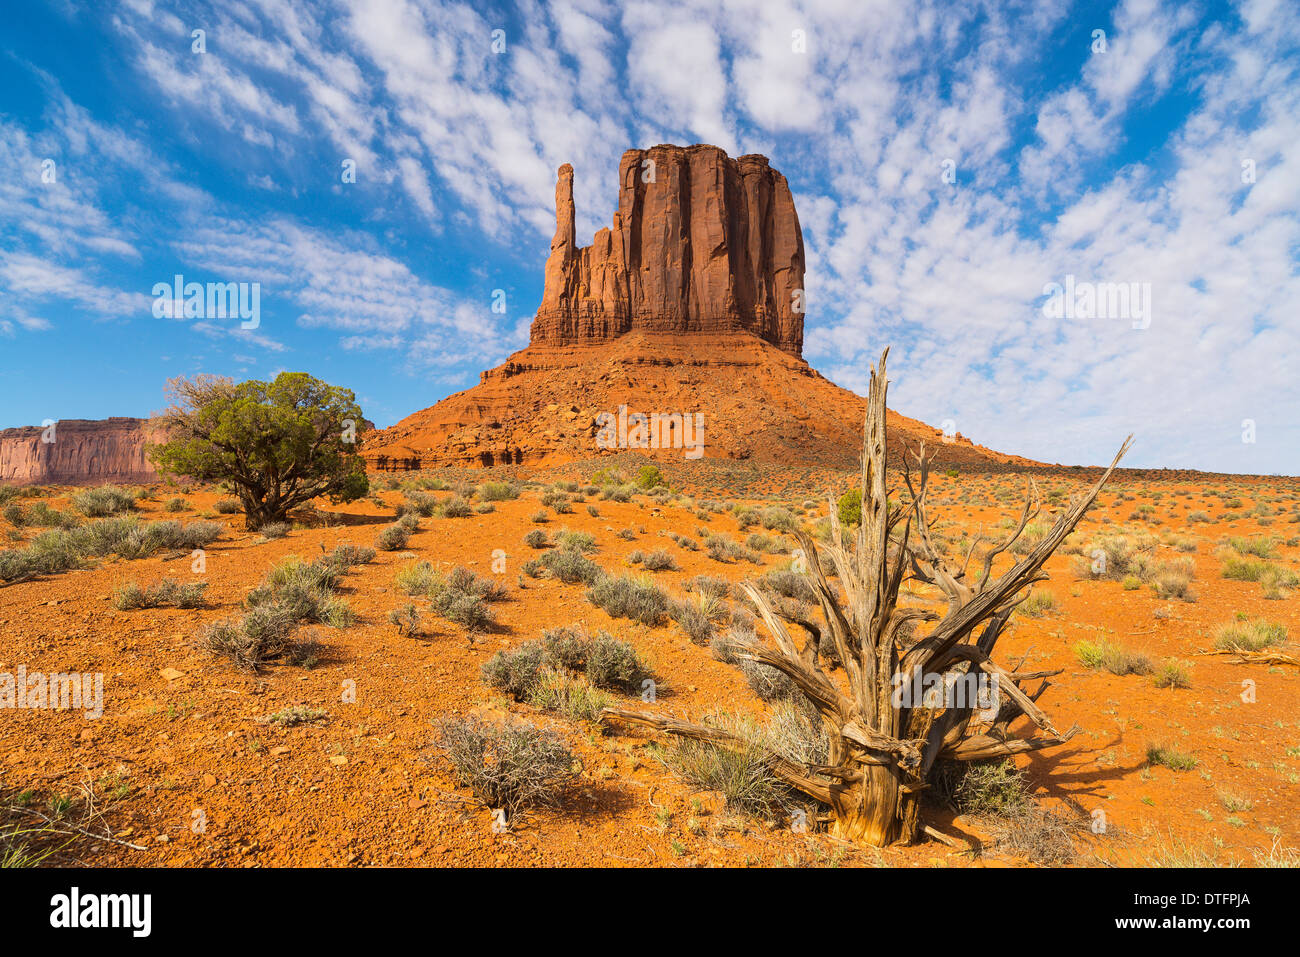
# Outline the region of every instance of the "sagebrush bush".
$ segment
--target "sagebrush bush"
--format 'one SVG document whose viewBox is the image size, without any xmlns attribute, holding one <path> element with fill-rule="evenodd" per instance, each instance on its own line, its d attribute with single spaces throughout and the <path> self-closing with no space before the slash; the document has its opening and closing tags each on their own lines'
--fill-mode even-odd
<svg viewBox="0 0 1300 957">
<path fill-rule="evenodd" d="M 1084 640 L 1077 643 L 1075 647 L 1076 656 L 1082 665 L 1092 669 L 1108 671 L 1113 674 L 1121 676 L 1131 674 L 1144 675 L 1152 673 L 1153 666 L 1149 657 L 1142 653 L 1123 648 L 1105 641 L 1092 642 Z"/>
<path fill-rule="evenodd" d="M 169 578 L 165 578 L 152 585 L 143 587 L 135 583 L 129 583 L 116 589 L 111 599 L 115 609 L 124 610 L 170 606 L 185 609 L 200 607 L 207 585 L 206 581 L 184 584 Z"/>
<path fill-rule="evenodd" d="M 526 534 L 523 539 L 526 545 L 535 549 L 542 549 L 548 547 L 550 543 L 547 535 L 545 531 L 541 529 L 533 529 Z"/>
<path fill-rule="evenodd" d="M 368 563 L 374 559 L 376 554 L 375 549 L 367 546 L 357 546 L 349 542 L 345 542 L 340 544 L 330 553 L 324 557 L 323 561 L 344 573 L 354 566 Z"/>
<path fill-rule="evenodd" d="M 650 671 L 641 660 L 632 645 L 611 636 L 601 630 L 592 639 L 586 651 L 585 673 L 588 680 L 597 687 L 634 691 L 639 690 L 643 681 L 650 676 Z"/>
<path fill-rule="evenodd" d="M 645 555 L 643 565 L 648 571 L 678 570 L 679 567 L 674 557 L 668 552 L 664 550 L 656 550 Z"/>
<path fill-rule="evenodd" d="M 579 582 L 589 584 L 596 582 L 603 574 L 600 566 L 579 552 L 566 549 L 559 549 L 545 552 L 539 560 L 549 574 L 563 582 L 571 584 Z"/>
<path fill-rule="evenodd" d="M 1260 651 L 1266 648 L 1284 643 L 1287 637 L 1287 630 L 1285 626 L 1274 622 L 1259 619 L 1251 621 L 1240 621 L 1220 626 L 1215 633 L 1214 647 L 1219 650 L 1235 650 Z"/>
<path fill-rule="evenodd" d="M 416 635 L 420 632 L 421 618 L 420 614 L 414 603 L 407 603 L 406 605 L 390 610 L 388 617 L 389 622 L 397 627 L 399 634 L 408 635 Z"/>
<path fill-rule="evenodd" d="M 220 514 L 236 514 L 241 511 L 242 505 L 238 499 L 228 498 L 216 501 L 213 506 L 214 510 Z"/>
<path fill-rule="evenodd" d="M 595 536 L 591 533 L 583 531 L 572 531 L 564 529 L 555 534 L 555 544 L 562 549 L 588 554 L 597 550 Z"/>
<path fill-rule="evenodd" d="M 196 521 L 185 527 L 179 521 L 141 522 L 133 516 L 102 519 L 70 529 L 50 529 L 34 537 L 25 548 L 0 551 L 0 580 L 12 581 L 44 574 L 54 574 L 83 566 L 86 559 L 115 554 L 127 559 L 141 559 L 165 548 L 188 550 L 205 548 L 223 533 L 224 527 L 217 523 Z"/>
<path fill-rule="evenodd" d="M 72 495 L 73 506 L 85 516 L 95 518 L 118 514 L 132 509 L 136 501 L 136 494 L 129 490 L 110 485 L 105 485 Z"/>
<path fill-rule="evenodd" d="M 383 528 L 376 534 L 375 547 L 385 551 L 397 551 L 406 547 L 411 533 L 409 529 L 398 523 L 394 523 Z"/>
<path fill-rule="evenodd" d="M 674 601 L 669 605 L 668 615 L 681 626 L 695 644 L 703 645 L 708 644 L 713 635 L 714 626 L 708 611 L 710 598 L 706 595 L 700 595 L 701 601 L 694 602 L 684 601 Z"/>
<path fill-rule="evenodd" d="M 341 573 L 337 566 L 325 560 L 306 563 L 296 556 L 290 556 L 273 567 L 261 584 L 250 592 L 245 601 L 246 606 L 253 609 L 263 606 L 273 605 L 283 610 L 293 622 L 319 622 L 338 629 L 353 624 L 354 616 L 347 602 L 335 596 L 334 591 Z"/>
<path fill-rule="evenodd" d="M 451 518 L 467 517 L 473 514 L 473 508 L 470 502 L 458 496 L 455 496 L 447 501 L 442 507 L 441 511 L 444 517 Z"/>
<path fill-rule="evenodd" d="M 400 568 L 394 577 L 394 581 L 399 590 L 408 595 L 427 595 L 442 578 L 430 562 L 423 560 L 417 560 L 409 563 Z"/>
<path fill-rule="evenodd" d="M 528 692 L 527 700 L 529 704 L 541 710 L 555 712 L 573 720 L 599 721 L 602 709 L 613 703 L 611 697 L 588 682 L 552 669 L 545 669 L 540 673 Z"/>
<path fill-rule="evenodd" d="M 514 485 L 504 482 L 486 482 L 478 489 L 478 496 L 481 501 L 490 502 L 518 499 L 519 491 Z"/>
<path fill-rule="evenodd" d="M 445 718 L 439 722 L 437 746 L 447 757 L 459 785 L 470 787 L 476 797 L 488 808 L 505 810 L 509 819 L 528 806 L 556 806 L 578 774 L 577 761 L 560 735 L 521 722 L 495 726 L 471 716 L 466 718 Z"/>
<path fill-rule="evenodd" d="M 662 623 L 669 609 L 667 594 L 651 581 L 622 576 L 618 577 L 605 576 L 596 580 L 586 592 L 587 600 L 615 618 L 623 617 L 635 620 L 652 627 Z"/>
<path fill-rule="evenodd" d="M 216 654 L 226 657 L 245 670 L 256 671 L 269 661 L 284 655 L 292 648 L 293 620 L 285 609 L 276 605 L 264 605 L 249 610 L 246 614 L 222 620 L 205 627 L 200 635 L 200 644 Z"/>
<path fill-rule="evenodd" d="M 481 667 L 482 679 L 493 688 L 519 701 L 524 701 L 535 684 L 547 658 L 546 650 L 540 642 L 527 642 L 514 649 L 502 649 Z"/>
</svg>

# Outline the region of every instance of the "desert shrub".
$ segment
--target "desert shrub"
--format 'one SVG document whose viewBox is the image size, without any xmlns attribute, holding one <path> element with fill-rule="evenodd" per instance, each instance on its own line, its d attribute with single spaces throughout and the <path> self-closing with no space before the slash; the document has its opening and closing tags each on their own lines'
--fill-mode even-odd
<svg viewBox="0 0 1300 957">
<path fill-rule="evenodd" d="M 1063 814 L 1043 808 L 1029 793 L 1022 775 L 1007 758 L 975 762 L 944 762 L 938 774 L 941 787 L 958 810 L 980 819 L 991 832 L 997 846 L 1004 851 L 1042 865 L 1061 865 L 1070 863 L 1077 855 L 1071 835 L 1081 827 L 1078 822 Z"/>
<path fill-rule="evenodd" d="M 512 500 L 518 498 L 520 493 L 518 488 L 507 482 L 486 482 L 478 489 L 478 495 L 481 501 L 499 501 Z"/>
<path fill-rule="evenodd" d="M 238 514 L 241 510 L 241 502 L 237 499 L 229 498 L 225 498 L 214 503 L 213 508 L 218 514 Z"/>
<path fill-rule="evenodd" d="M 72 501 L 75 508 L 87 517 L 96 518 L 113 515 L 130 510 L 135 506 L 136 494 L 129 490 L 110 485 L 97 487 L 72 495 Z"/>
<path fill-rule="evenodd" d="M 446 718 L 439 722 L 437 747 L 446 755 L 458 784 L 469 788 L 486 807 L 505 810 L 509 819 L 528 806 L 556 806 L 577 775 L 577 762 L 565 742 L 556 734 L 522 722 L 495 726 L 471 716 L 466 718 Z"/>
<path fill-rule="evenodd" d="M 791 534 L 799 529 L 799 522 L 797 518 L 789 509 L 778 506 L 774 506 L 763 509 L 760 514 L 760 522 L 764 528 L 770 531 L 778 531 Z"/>
<path fill-rule="evenodd" d="M 492 687 L 518 701 L 525 700 L 538 680 L 541 672 L 547 661 L 547 652 L 542 642 L 529 641 L 513 649 L 504 649 L 497 652 L 481 669 L 483 680 Z"/>
<path fill-rule="evenodd" d="M 862 492 L 860 488 L 852 488 L 839 499 L 837 504 L 838 516 L 841 526 L 847 529 L 860 524 L 862 520 L 861 513 Z"/>
<path fill-rule="evenodd" d="M 446 619 L 464 627 L 471 633 L 484 630 L 493 622 L 494 617 L 487 603 L 501 600 L 507 595 L 504 586 L 495 581 L 477 576 L 468 569 L 458 566 L 445 579 L 435 574 L 427 589 L 434 611 Z"/>
<path fill-rule="evenodd" d="M 291 649 L 294 623 L 288 612 L 280 606 L 272 604 L 253 608 L 244 615 L 225 619 L 205 627 L 200 635 L 200 644 L 216 654 L 229 658 L 238 666 L 247 670 L 256 671 L 268 661 L 284 655 Z"/>
<path fill-rule="evenodd" d="M 449 589 L 475 595 L 489 602 L 502 601 L 508 597 L 507 587 L 500 581 L 476 574 L 464 566 L 455 566 L 448 575 L 446 585 Z"/>
<path fill-rule="evenodd" d="M 725 579 L 706 575 L 699 575 L 683 583 L 683 587 L 688 591 L 697 591 L 704 595 L 721 599 L 729 597 L 731 590 L 731 583 Z"/>
<path fill-rule="evenodd" d="M 587 554 L 597 550 L 596 540 L 592 533 L 584 531 L 576 531 L 562 530 L 555 535 L 555 544 L 564 549 Z"/>
<path fill-rule="evenodd" d="M 178 497 L 174 497 L 164 502 L 164 510 L 171 513 L 179 512 L 184 510 L 189 506 L 185 499 Z"/>
<path fill-rule="evenodd" d="M 431 517 L 438 511 L 438 499 L 435 495 L 417 491 L 406 493 L 406 501 L 398 505 L 396 517 L 400 518 L 406 515 L 410 514 L 422 517 Z"/>
<path fill-rule="evenodd" d="M 784 597 L 807 604 L 814 604 L 818 600 L 807 576 L 796 572 L 789 568 L 771 570 L 757 581 L 758 587 Z"/>
<path fill-rule="evenodd" d="M 743 559 L 755 564 L 761 563 L 761 557 L 758 553 L 735 542 L 722 535 L 709 535 L 705 540 L 706 555 L 719 562 L 728 563 Z"/>
<path fill-rule="evenodd" d="M 251 609 L 272 605 L 285 612 L 292 623 L 319 622 L 337 628 L 347 627 L 353 623 L 354 615 L 345 601 L 336 597 L 334 593 L 340 574 L 338 567 L 324 560 L 307 563 L 296 556 L 290 556 L 271 568 L 261 584 L 249 593 L 245 600 L 246 606 Z"/>
<path fill-rule="evenodd" d="M 592 639 L 586 650 L 585 673 L 588 680 L 598 688 L 612 688 L 628 691 L 639 690 L 643 680 L 650 676 L 650 671 L 640 659 L 632 645 L 600 631 Z"/>
<path fill-rule="evenodd" d="M 384 527 L 376 536 L 375 545 L 378 549 L 386 551 L 397 551 L 406 547 L 411 533 L 407 528 L 395 523 Z"/>
<path fill-rule="evenodd" d="M 284 727 L 292 727 L 324 721 L 328 718 L 328 714 L 324 710 L 304 705 L 293 705 L 271 715 L 265 719 L 267 723 L 274 724 Z"/>
<path fill-rule="evenodd" d="M 389 622 L 397 628 L 399 634 L 406 635 L 415 635 L 420 632 L 421 616 L 414 603 L 408 603 L 402 606 L 390 610 L 388 617 Z"/>
<path fill-rule="evenodd" d="M 646 570 L 650 571 L 671 570 L 675 571 L 680 568 L 673 556 L 665 550 L 657 550 L 645 555 L 643 565 Z"/>
<path fill-rule="evenodd" d="M 420 517 L 416 514 L 411 512 L 407 512 L 398 517 L 394 525 L 403 530 L 409 534 L 413 534 L 420 529 Z"/>
<path fill-rule="evenodd" d="M 444 517 L 451 518 L 455 518 L 466 517 L 473 514 L 473 508 L 470 502 L 458 496 L 454 496 L 445 503 L 442 507 L 442 513 Z"/>
<path fill-rule="evenodd" d="M 1268 562 L 1256 559 L 1246 559 L 1230 557 L 1225 560 L 1222 570 L 1222 577 L 1226 579 L 1248 581 L 1258 581 L 1267 573 L 1271 566 Z"/>
<path fill-rule="evenodd" d="M 1170 659 L 1162 663 L 1155 673 L 1153 681 L 1157 688 L 1184 689 L 1191 686 L 1190 675 L 1187 668 L 1183 663 Z"/>
<path fill-rule="evenodd" d="M 197 608 L 201 605 L 208 583 L 200 582 L 184 584 L 169 578 L 165 578 L 154 584 L 143 588 L 135 583 L 129 583 L 116 589 L 111 600 L 115 608 L 123 610 L 169 606 L 185 609 Z"/>
<path fill-rule="evenodd" d="M 577 583 L 594 584 L 603 574 L 599 565 L 578 552 L 565 549 L 557 549 L 545 553 L 540 557 L 541 564 L 550 575 L 566 583 Z"/>
<path fill-rule="evenodd" d="M 645 465 L 640 468 L 636 480 L 637 487 L 644 490 L 649 490 L 661 486 L 666 486 L 666 483 L 658 467 L 654 465 Z"/>
<path fill-rule="evenodd" d="M 536 549 L 542 549 L 547 547 L 550 543 L 547 535 L 545 531 L 541 529 L 533 529 L 526 534 L 523 539 L 524 543 L 530 547 Z"/>
<path fill-rule="evenodd" d="M 630 487 L 622 486 L 607 486 L 601 490 L 601 499 L 622 503 L 628 503 L 631 499 L 632 492 Z"/>
<path fill-rule="evenodd" d="M 552 669 L 544 669 L 530 688 L 527 697 L 528 703 L 536 708 L 557 713 L 574 720 L 598 721 L 601 716 L 601 710 L 613 704 L 611 697 L 586 681 Z"/>
<path fill-rule="evenodd" d="M 1230 650 L 1241 649 L 1249 651 L 1257 651 L 1286 642 L 1287 630 L 1285 626 L 1274 622 L 1259 619 L 1251 621 L 1240 621 L 1220 626 L 1215 633 L 1214 647 L 1219 650 Z"/>
<path fill-rule="evenodd" d="M 367 546 L 357 546 L 348 542 L 344 542 L 335 547 L 333 551 L 324 557 L 322 561 L 345 573 L 354 566 L 368 563 L 374 559 L 376 554 L 375 549 Z"/>
<path fill-rule="evenodd" d="M 285 537 L 291 529 L 291 525 L 286 522 L 271 522 L 263 525 L 259 530 L 261 535 L 267 539 L 280 539 Z"/>
<path fill-rule="evenodd" d="M 1276 558 L 1276 539 L 1265 537 L 1248 538 L 1244 537 L 1230 537 L 1228 541 L 1231 548 L 1241 555 L 1249 555 L 1264 559 Z"/>
<path fill-rule="evenodd" d="M 440 580 L 440 576 L 429 561 L 419 560 L 407 564 L 400 568 L 394 577 L 394 581 L 399 590 L 408 595 L 427 595 Z"/>
<path fill-rule="evenodd" d="M 623 617 L 635 620 L 652 627 L 661 624 L 668 610 L 668 599 L 665 592 L 650 580 L 640 580 L 624 576 L 617 577 L 603 576 L 594 582 L 586 593 L 587 600 L 615 618 Z"/>
<path fill-rule="evenodd" d="M 1075 645 L 1076 656 L 1083 666 L 1096 670 L 1105 670 L 1120 676 L 1131 674 L 1143 675 L 1150 674 L 1153 669 L 1152 663 L 1147 655 L 1104 642 L 1081 641 Z"/>
<path fill-rule="evenodd" d="M 204 548 L 220 536 L 224 528 L 217 523 L 197 522 L 184 526 L 177 521 L 142 523 L 133 515 L 102 519 L 70 529 L 50 529 L 34 537 L 25 548 L 0 552 L 0 579 L 11 581 L 42 574 L 53 574 L 80 567 L 86 559 L 115 554 L 127 559 L 140 559 L 165 548 L 186 549 Z"/>
<path fill-rule="evenodd" d="M 576 624 L 544 630 L 541 639 L 547 662 L 553 666 L 577 672 L 585 671 L 589 652 L 591 645 L 591 640 L 581 624 Z"/>
<path fill-rule="evenodd" d="M 751 718 L 720 712 L 707 717 L 704 723 L 735 736 L 734 740 L 724 743 L 704 740 L 684 739 L 676 740 L 661 751 L 660 758 L 669 770 L 698 789 L 721 792 L 727 809 L 770 817 L 792 803 L 792 792 L 770 772 L 766 762 L 769 745 L 762 728 Z"/>
<path fill-rule="evenodd" d="M 1031 617 L 1042 617 L 1057 609 L 1057 603 L 1054 594 L 1048 591 L 1033 588 L 1027 598 L 1016 607 L 1018 613 Z"/>
<path fill-rule="evenodd" d="M 72 515 L 64 513 L 52 508 L 46 502 L 37 502 L 25 510 L 17 504 L 11 504 L 5 508 L 4 515 L 15 527 L 72 528 L 78 526 L 78 519 Z"/>
<path fill-rule="evenodd" d="M 745 539 L 745 546 L 753 551 L 772 554 L 785 554 L 789 553 L 789 547 L 778 538 L 760 533 L 752 533 Z"/>
<path fill-rule="evenodd" d="M 714 625 L 706 609 L 709 599 L 707 595 L 701 595 L 702 602 L 675 601 L 670 604 L 668 613 L 671 618 L 680 625 L 695 644 L 704 645 L 709 643 L 714 631 Z"/>
<path fill-rule="evenodd" d="M 1194 769 L 1200 763 L 1194 756 L 1178 751 L 1170 747 L 1152 742 L 1148 744 L 1147 753 L 1147 761 L 1149 765 L 1166 767 L 1178 771 L 1186 771 Z"/>
<path fill-rule="evenodd" d="M 1190 587 L 1194 574 L 1194 562 L 1186 557 L 1172 560 L 1151 562 L 1144 569 L 1145 577 L 1160 598 L 1175 598 L 1189 602 L 1196 602 L 1196 594 Z"/>
</svg>

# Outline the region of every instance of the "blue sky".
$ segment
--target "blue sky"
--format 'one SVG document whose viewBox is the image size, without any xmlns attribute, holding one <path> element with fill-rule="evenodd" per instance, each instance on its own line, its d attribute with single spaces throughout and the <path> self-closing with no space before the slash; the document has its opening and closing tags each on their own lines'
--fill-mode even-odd
<svg viewBox="0 0 1300 957">
<path fill-rule="evenodd" d="M 526 344 L 552 230 L 555 168 L 573 163 L 580 243 L 613 216 L 618 158 L 627 147 L 702 142 L 767 155 L 792 183 L 808 254 L 805 358 L 835 382 L 862 391 L 871 359 L 891 344 L 891 405 L 997 449 L 1068 464 L 1106 461 L 1127 432 L 1138 433 L 1131 465 L 1300 474 L 1300 14 L 1295 3 L 1057 3 L 685 2 L 460 4 L 391 0 L 355 2 L 23 3 L 0 23 L 0 428 L 60 418 L 144 415 L 163 406 L 166 378 L 200 371 L 256 379 L 299 368 L 356 391 L 368 415 L 382 426 L 478 382 L 478 373 Z M 249 330 L 233 319 L 154 317 L 152 288 L 179 273 L 188 281 L 260 283 L 260 326 Z M 1122 284 L 1135 292 L 1129 314 L 1048 313 L 1051 284 Z M 355 164 L 356 182 L 342 182 L 344 160 Z M 495 290 L 505 291 L 505 313 L 492 311 Z"/>
</svg>

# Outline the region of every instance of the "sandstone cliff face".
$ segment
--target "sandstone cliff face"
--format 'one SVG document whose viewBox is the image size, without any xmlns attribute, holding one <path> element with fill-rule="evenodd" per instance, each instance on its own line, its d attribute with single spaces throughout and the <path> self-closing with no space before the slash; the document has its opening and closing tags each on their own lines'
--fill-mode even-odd
<svg viewBox="0 0 1300 957">
<path fill-rule="evenodd" d="M 799 222 L 786 179 L 758 154 L 732 159 L 717 146 L 659 146 L 646 150 L 628 150 L 621 159 L 619 201 L 612 228 L 598 230 L 590 247 L 576 246 L 572 167 L 566 164 L 559 169 L 556 191 L 557 227 L 545 269 L 545 293 L 532 326 L 531 343 L 555 345 L 603 342 L 633 331 L 683 334 L 749 332 L 793 356 L 802 355 L 804 252 Z"/>
<path fill-rule="evenodd" d="M 159 478 L 145 456 L 145 446 L 152 438 L 145 419 L 114 417 L 104 420 L 59 420 L 53 428 L 53 442 L 42 441 L 47 431 L 37 426 L 0 430 L 0 484 L 94 484 L 106 482 L 154 482 Z"/>
</svg>

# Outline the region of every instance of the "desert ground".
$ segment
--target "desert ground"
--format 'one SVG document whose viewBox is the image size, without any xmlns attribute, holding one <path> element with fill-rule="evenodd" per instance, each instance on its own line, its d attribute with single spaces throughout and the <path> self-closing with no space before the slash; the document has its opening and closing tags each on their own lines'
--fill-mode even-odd
<svg viewBox="0 0 1300 957">
<path fill-rule="evenodd" d="M 1296 665 L 1300 490 L 1296 479 L 1120 471 L 1055 557 L 999 647 L 997 657 L 1024 670 L 1060 671 L 1038 702 L 1061 728 L 1082 728 L 1064 746 L 1018 758 L 992 798 L 934 793 L 926 817 L 949 841 L 873 850 L 835 840 L 788 804 L 752 810 L 687 771 L 671 740 L 592 719 L 601 703 L 696 719 L 721 712 L 761 724 L 781 703 L 763 699 L 739 667 L 719 658 L 720 638 L 749 619 L 736 583 L 780 577 L 791 561 L 789 527 L 824 528 L 828 505 L 855 483 L 851 473 L 710 463 L 661 464 L 668 488 L 636 488 L 639 462 L 626 456 L 553 468 L 372 473 L 370 497 L 339 506 L 322 500 L 272 537 L 248 530 L 222 490 L 159 484 L 141 489 L 130 511 L 140 521 L 219 522 L 198 575 L 190 548 L 165 549 L 143 558 L 93 557 L 82 567 L 0 586 L 0 672 L 103 672 L 103 716 L 29 707 L 0 714 L 0 821 L 33 827 L 25 852 L 56 862 L 119 866 L 906 866 L 1294 864 L 1300 841 L 1300 669 Z M 404 506 L 419 526 L 404 543 L 347 568 L 335 590 L 346 611 L 296 630 L 296 650 L 252 669 L 213 651 L 205 629 L 236 614 L 274 566 L 293 556 L 311 563 L 346 543 L 371 548 Z M 440 721 L 471 716 L 551 728 L 565 741 L 582 768 L 557 805 L 529 808 L 503 823 L 456 773 L 438 744 Z M 645 704 L 636 689 L 595 691 L 580 677 L 568 676 L 567 693 L 518 701 L 484 679 L 484 665 L 555 628 L 577 623 L 629 643 L 653 677 L 657 700 Z M 934 477 L 930 510 L 950 554 L 980 553 L 1019 518 L 1027 474 L 952 470 Z M 646 579 L 697 614 L 662 614 L 654 624 L 611 615 L 587 598 L 588 584 L 557 578 L 542 556 L 564 552 L 585 556 L 609 575 Z M 38 487 L 10 492 L 0 524 L 0 548 L 24 549 L 62 515 L 87 525 L 70 488 Z M 473 573 L 491 620 L 448 611 L 419 587 L 420 574 L 447 577 L 459 566 Z M 198 607 L 123 608 L 122 588 L 167 580 L 207 584 Z M 1043 513 L 1026 531 L 1031 540 L 1093 473 L 1065 470 L 1035 472 Z M 937 603 L 933 589 L 911 585 L 908 602 Z"/>
</svg>

